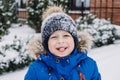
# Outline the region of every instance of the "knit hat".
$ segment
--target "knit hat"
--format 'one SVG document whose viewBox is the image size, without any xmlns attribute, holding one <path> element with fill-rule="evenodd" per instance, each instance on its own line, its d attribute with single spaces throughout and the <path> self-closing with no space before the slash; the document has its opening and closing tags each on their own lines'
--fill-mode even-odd
<svg viewBox="0 0 120 80">
<path fill-rule="evenodd" d="M 62 9 L 59 5 L 59 7 L 57 6 L 51 6 L 53 7 L 50 7 L 43 13 L 43 17 L 44 19 L 42 23 L 41 30 L 42 44 L 45 50 L 48 50 L 48 40 L 49 38 L 52 33 L 58 30 L 63 30 L 68 32 L 73 36 L 75 44 L 75 46 L 76 48 L 78 43 L 77 32 L 77 27 L 73 19 L 62 11 Z"/>
</svg>

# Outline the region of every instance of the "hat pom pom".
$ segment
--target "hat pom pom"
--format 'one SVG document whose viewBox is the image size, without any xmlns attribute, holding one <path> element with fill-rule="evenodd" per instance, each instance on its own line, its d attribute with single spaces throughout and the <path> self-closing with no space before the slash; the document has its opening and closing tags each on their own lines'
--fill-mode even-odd
<svg viewBox="0 0 120 80">
<path fill-rule="evenodd" d="M 47 17 L 53 13 L 56 13 L 63 12 L 63 10 L 62 6 L 48 6 L 48 7 L 44 12 L 42 16 L 43 21 L 46 17 Z"/>
</svg>

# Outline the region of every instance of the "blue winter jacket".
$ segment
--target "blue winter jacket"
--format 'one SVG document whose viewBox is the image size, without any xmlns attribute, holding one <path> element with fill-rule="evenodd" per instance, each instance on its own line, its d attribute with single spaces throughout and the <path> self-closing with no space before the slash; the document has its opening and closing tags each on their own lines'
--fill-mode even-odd
<svg viewBox="0 0 120 80">
<path fill-rule="evenodd" d="M 25 76 L 24 80 L 83 80 L 81 79 L 80 78 L 80 73 L 84 74 L 85 80 L 101 80 L 100 74 L 99 74 L 97 66 L 95 61 L 89 57 L 88 58 L 87 53 L 81 52 L 79 53 L 77 49 L 75 49 L 70 56 L 65 57 L 61 58 L 57 57 L 53 55 L 49 52 L 48 51 L 46 55 L 41 54 L 39 58 L 31 64 L 26 75 Z"/>
</svg>

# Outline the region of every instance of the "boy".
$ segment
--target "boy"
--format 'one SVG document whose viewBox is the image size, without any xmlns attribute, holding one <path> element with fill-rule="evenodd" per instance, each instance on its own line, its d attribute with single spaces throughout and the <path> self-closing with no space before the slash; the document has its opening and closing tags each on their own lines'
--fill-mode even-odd
<svg viewBox="0 0 120 80">
<path fill-rule="evenodd" d="M 25 76 L 25 80 L 101 80 L 96 63 L 94 60 L 87 56 L 87 48 L 89 45 L 90 39 L 85 37 L 87 37 L 87 36 L 83 34 L 84 35 L 78 35 L 76 25 L 73 19 L 62 11 L 61 7 L 52 6 L 54 7 L 49 7 L 46 11 L 43 16 L 44 18 L 41 28 L 41 35 L 42 41 L 38 43 L 40 44 L 38 46 L 44 46 L 42 47 L 43 48 L 39 47 L 40 51 L 38 50 L 37 51 L 39 51 L 34 53 L 36 53 L 40 52 L 40 54 L 41 55 L 37 56 L 37 60 L 31 64 L 27 73 Z M 32 51 L 34 49 L 38 49 L 38 48 L 36 45 L 31 46 Z M 35 42 L 33 43 L 35 44 Z M 44 47 L 44 51 L 43 49 Z M 34 50 L 35 51 L 37 50 Z"/>
</svg>

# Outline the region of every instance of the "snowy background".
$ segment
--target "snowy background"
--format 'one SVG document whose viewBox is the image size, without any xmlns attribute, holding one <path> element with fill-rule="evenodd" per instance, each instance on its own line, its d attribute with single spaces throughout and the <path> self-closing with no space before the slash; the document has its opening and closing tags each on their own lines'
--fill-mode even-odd
<svg viewBox="0 0 120 80">
<path fill-rule="evenodd" d="M 28 57 L 29 53 L 27 50 L 27 44 L 29 40 L 30 39 L 34 36 L 39 35 L 35 33 L 35 30 L 32 29 L 27 25 L 19 24 L 14 24 L 11 26 L 12 23 L 16 23 L 22 20 L 20 19 L 19 21 L 18 19 L 17 7 L 22 7 L 19 3 L 18 6 L 16 6 L 14 0 L 1 0 L 0 3 L 0 48 L 0 80 L 24 80 L 24 77 L 26 72 L 28 68 L 28 65 L 31 61 L 32 60 Z M 119 71 L 120 63 L 118 62 L 120 59 L 120 53 L 119 55 L 120 47 L 120 40 L 116 40 L 119 39 L 120 39 L 120 26 L 114 25 L 112 25 L 110 21 L 106 21 L 105 19 L 96 19 L 95 15 L 89 15 L 86 17 L 77 19 L 76 21 L 78 24 L 78 30 L 81 30 L 89 32 L 93 37 L 94 39 L 95 45 L 93 46 L 95 47 L 90 50 L 88 55 L 97 61 L 98 66 L 102 77 L 102 80 L 119 80 L 120 78 L 119 73 L 120 75 L 120 69 Z M 38 25 L 41 25 L 41 15 L 48 4 L 47 5 L 46 0 L 38 0 L 37 4 L 33 4 L 35 0 L 30 0 L 28 3 L 28 17 L 27 22 L 31 27 L 35 28 L 37 27 L 38 28 L 36 31 L 40 31 L 40 27 Z M 64 0 L 60 0 L 66 10 L 67 12 L 68 6 L 64 5 L 69 1 Z M 2 36 L 6 33 L 7 33 L 6 28 L 10 31 L 9 35 Z M 53 2 L 49 2 L 51 5 L 55 3 Z M 115 26 L 118 30 L 117 33 L 115 28 Z M 24 2 L 26 0 L 23 0 L 23 4 Z M 22 5 L 25 7 L 25 4 Z M 36 7 L 33 7 L 33 5 L 36 6 Z M 36 21 L 37 21 L 37 25 L 36 25 Z M 20 2 L 17 0 L 16 0 L 16 1 Z M 38 16 L 39 14 L 39 18 Z"/>
<path fill-rule="evenodd" d="M 98 67 L 102 77 L 102 80 L 119 80 L 120 78 L 119 73 L 120 75 L 120 62 L 119 64 L 120 58 L 120 41 L 118 40 L 119 41 L 115 41 L 115 43 L 110 45 L 103 46 L 98 48 L 95 48 L 90 50 L 88 55 L 94 59 L 95 59 L 98 65 Z M 20 38 L 23 39 L 27 39 L 32 36 L 36 35 L 35 31 L 26 25 L 24 25 L 20 27 L 17 26 L 19 25 L 15 25 L 9 29 L 10 33 L 10 34 L 4 37 L 4 41 L 1 42 L 3 43 L 0 43 L 1 44 L 10 43 L 11 40 L 14 39 L 15 34 L 16 35 Z M 29 67 L 27 67 L 23 68 L 23 69 L 12 72 L 12 71 L 8 73 L 3 73 L 5 74 L 0 75 L 0 80 L 24 80 L 24 77 L 26 72 L 28 68 Z M 8 56 L 11 57 L 11 56 L 12 55 Z M 118 25 L 117 27 L 119 27 Z"/>
</svg>

